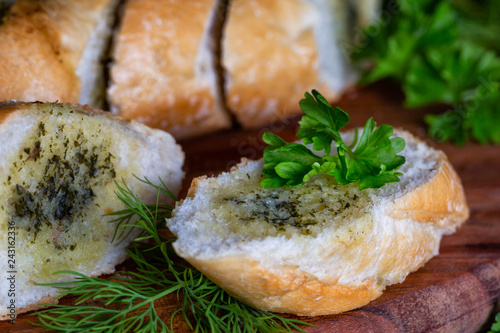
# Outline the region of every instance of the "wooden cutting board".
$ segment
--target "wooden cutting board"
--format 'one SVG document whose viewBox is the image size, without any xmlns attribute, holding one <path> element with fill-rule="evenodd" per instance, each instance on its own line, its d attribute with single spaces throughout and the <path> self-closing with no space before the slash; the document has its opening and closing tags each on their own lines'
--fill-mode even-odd
<svg viewBox="0 0 500 333">
<path fill-rule="evenodd" d="M 500 296 L 500 147 L 469 144 L 464 147 L 456 147 L 450 144 L 439 144 L 427 138 L 428 143 L 442 150 L 446 153 L 462 179 L 471 213 L 469 221 L 453 235 L 444 237 L 439 254 L 418 271 L 409 275 L 403 283 L 388 287 L 382 296 L 361 309 L 338 315 L 316 317 L 303 319 L 317 326 L 304 328 L 309 332 L 477 332 L 489 329 L 495 313 L 500 310 L 497 306 Z M 243 157 L 260 158 L 264 147 L 260 138 L 265 131 L 275 132 L 288 141 L 295 140 L 298 118 L 276 122 L 264 129 L 247 131 L 235 128 L 229 131 L 182 143 L 187 159 L 185 168 L 187 173 L 184 189 L 188 188 L 192 178 L 201 175 L 212 175 L 228 170 Z M 397 127 L 402 127 L 421 137 L 427 137 L 422 115 L 447 110 L 443 106 L 408 110 L 403 107 L 403 97 L 398 88 L 388 83 L 382 83 L 365 88 L 349 91 L 337 104 L 351 115 L 350 127 L 363 126 L 365 121 L 372 115 L 379 124 L 387 123 Z M 43 332 L 27 322 L 37 320 L 25 314 L 18 316 L 14 326 L 0 321 L 0 332 Z M 158 304 L 167 319 L 177 306 L 175 299 L 167 298 Z M 179 332 L 189 332 L 179 317 L 174 328 Z M 63 299 L 61 303 L 69 303 L 72 299 Z"/>
</svg>

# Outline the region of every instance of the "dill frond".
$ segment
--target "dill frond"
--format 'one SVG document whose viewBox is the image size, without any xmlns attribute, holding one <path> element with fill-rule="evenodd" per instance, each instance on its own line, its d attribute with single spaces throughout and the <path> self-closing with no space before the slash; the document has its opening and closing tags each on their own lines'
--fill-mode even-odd
<svg viewBox="0 0 500 333">
<path fill-rule="evenodd" d="M 134 271 L 118 272 L 108 279 L 94 278 L 72 271 L 61 271 L 54 274 L 71 274 L 74 278 L 73 282 L 65 282 L 40 284 L 58 289 L 60 297 L 69 296 L 76 298 L 73 305 L 52 305 L 47 309 L 36 312 L 39 321 L 33 324 L 42 327 L 49 331 L 71 332 L 173 332 L 174 317 L 180 315 L 194 332 L 240 332 L 244 333 L 259 332 L 289 332 L 293 329 L 304 333 L 300 326 L 312 324 L 251 308 L 232 297 L 197 270 L 176 255 L 171 246 L 173 239 L 165 236 L 165 219 L 171 216 L 172 206 L 159 201 L 162 194 L 177 200 L 162 181 L 158 187 L 147 179 L 138 179 L 158 190 L 157 203 L 153 205 L 145 205 L 125 183 L 121 184 L 115 182 L 117 187 L 116 194 L 127 208 L 111 214 L 116 217 L 112 222 L 117 224 L 113 239 L 122 242 L 135 227 L 141 229 L 141 233 L 127 250 L 136 267 Z M 154 305 L 156 301 L 169 295 L 175 295 L 180 301 L 180 307 L 167 318 L 161 317 Z M 90 302 L 97 305 L 84 305 Z"/>
</svg>

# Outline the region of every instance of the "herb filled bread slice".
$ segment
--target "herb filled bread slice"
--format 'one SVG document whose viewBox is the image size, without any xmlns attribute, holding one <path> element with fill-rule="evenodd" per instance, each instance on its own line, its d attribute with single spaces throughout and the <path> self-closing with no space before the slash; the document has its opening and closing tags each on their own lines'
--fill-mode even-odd
<svg viewBox="0 0 500 333">
<path fill-rule="evenodd" d="M 11 318 L 11 300 L 15 301 L 15 314 L 39 308 L 38 303 L 56 302 L 57 289 L 33 285 L 37 283 L 48 283 L 67 280 L 69 275 L 53 275 L 55 271 L 70 270 L 93 276 L 114 272 L 116 265 L 127 258 L 125 250 L 137 233 L 132 233 L 122 242 L 111 243 L 116 224 L 108 222 L 114 218 L 105 215 L 126 208 L 115 194 L 116 188 L 115 183 L 124 181 L 143 202 L 150 204 L 156 203 L 157 193 L 151 186 L 139 181 L 134 175 L 142 179 L 146 177 L 157 185 L 160 177 L 175 195 L 179 189 L 183 176 L 182 168 L 184 157 L 182 150 L 168 133 L 151 129 L 137 122 L 120 120 L 106 113 L 75 105 L 34 103 L 0 103 L 0 154 L 1 158 L 0 205 L 0 252 L 1 268 L 0 289 L 6 291 L 0 299 L 0 319 Z M 7 298 L 9 288 L 13 294 Z M 8 281 L 13 273 L 15 280 Z"/>
<path fill-rule="evenodd" d="M 115 19 L 115 10 L 120 0 L 91 0 L 61 1 L 19 0 L 10 9 L 0 27 L 0 44 L 2 48 L 0 55 L 0 101 L 12 100 L 25 101 L 62 102 L 88 104 L 94 107 L 103 107 L 105 95 L 105 82 L 103 60 L 107 55 L 106 53 Z"/>
<path fill-rule="evenodd" d="M 306 316 L 333 314 L 363 306 L 380 295 L 386 286 L 402 282 L 408 274 L 423 266 L 431 257 L 437 254 L 441 237 L 452 232 L 469 217 L 461 182 L 443 152 L 435 150 L 407 132 L 399 131 L 395 134 L 406 139 L 406 146 L 402 152 L 407 161 L 400 170 L 403 174 L 400 182 L 386 184 L 383 188 L 360 190 L 356 184 L 339 185 L 331 175 L 317 175 L 301 187 L 271 189 L 261 187 L 263 161 L 244 161 L 228 173 L 212 178 L 201 177 L 194 179 L 187 198 L 175 208 L 173 218 L 167 221 L 168 227 L 178 238 L 173 244 L 175 251 L 229 293 L 246 303 L 260 309 Z M 347 144 L 354 138 L 352 132 L 342 135 Z"/>
</svg>

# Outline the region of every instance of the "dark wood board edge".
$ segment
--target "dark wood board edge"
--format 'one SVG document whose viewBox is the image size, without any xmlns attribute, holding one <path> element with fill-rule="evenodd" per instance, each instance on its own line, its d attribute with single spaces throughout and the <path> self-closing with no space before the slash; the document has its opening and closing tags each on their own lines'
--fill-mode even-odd
<svg viewBox="0 0 500 333">
<path fill-rule="evenodd" d="M 442 282 L 408 294 L 393 300 L 374 306 L 369 305 L 359 310 L 353 311 L 333 320 L 318 322 L 316 327 L 305 330 L 309 332 L 322 332 L 326 333 L 349 332 L 353 333 L 380 332 L 392 333 L 405 332 L 473 332 L 483 331 L 489 323 L 500 297 L 500 258 L 489 263 L 481 265 L 471 271 L 463 273 Z"/>
</svg>

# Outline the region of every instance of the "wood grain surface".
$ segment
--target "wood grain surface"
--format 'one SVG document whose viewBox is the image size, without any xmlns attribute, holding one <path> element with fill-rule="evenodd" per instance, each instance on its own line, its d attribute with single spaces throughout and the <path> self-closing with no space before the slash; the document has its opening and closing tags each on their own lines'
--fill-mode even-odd
<svg viewBox="0 0 500 333">
<path fill-rule="evenodd" d="M 339 315 L 315 317 L 302 319 L 317 326 L 304 328 L 309 332 L 479 332 L 488 330 L 495 313 L 500 310 L 498 303 L 500 296 L 500 146 L 483 146 L 473 143 L 461 147 L 437 143 L 427 138 L 428 143 L 444 151 L 462 179 L 471 213 L 469 221 L 453 235 L 444 237 L 440 249 L 440 254 L 428 262 L 423 268 L 412 274 L 401 284 L 389 286 L 381 297 L 362 308 Z M 187 173 L 183 196 L 193 177 L 201 175 L 214 175 L 228 170 L 243 157 L 260 158 L 264 147 L 260 138 L 265 131 L 275 132 L 288 141 L 295 139 L 298 118 L 282 121 L 277 121 L 264 129 L 245 131 L 235 128 L 228 131 L 181 143 L 185 151 L 187 159 L 185 169 Z M 421 137 L 427 137 L 422 115 L 446 110 L 445 106 L 409 110 L 403 107 L 403 96 L 397 87 L 386 82 L 363 88 L 355 89 L 347 93 L 336 103 L 351 115 L 350 127 L 362 126 L 371 115 L 380 124 L 385 123 L 404 128 Z M 28 321 L 36 321 L 36 317 L 23 314 L 18 317 L 14 326 L 0 321 L 0 332 L 43 332 L 39 328 L 32 326 Z M 178 306 L 176 298 L 163 298 L 157 305 L 166 319 Z M 174 326 L 177 332 L 190 332 L 179 317 Z M 60 303 L 70 303 L 71 299 L 65 298 Z"/>
</svg>

